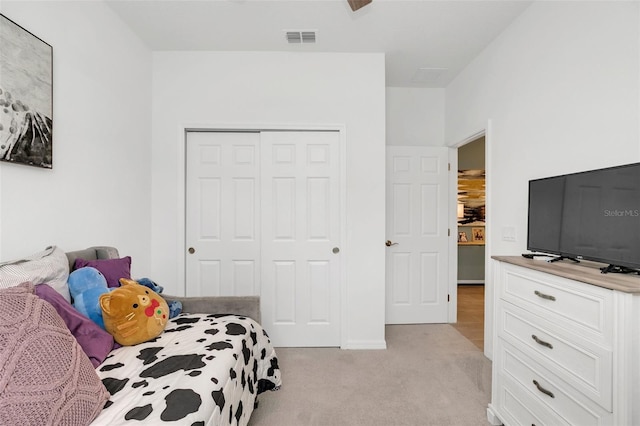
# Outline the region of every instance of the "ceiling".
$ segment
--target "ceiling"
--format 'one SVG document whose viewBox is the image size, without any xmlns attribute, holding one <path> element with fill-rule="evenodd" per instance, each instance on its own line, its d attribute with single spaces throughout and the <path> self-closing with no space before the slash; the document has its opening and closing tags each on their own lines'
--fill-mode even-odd
<svg viewBox="0 0 640 426">
<path fill-rule="evenodd" d="M 384 52 L 386 59 L 386 86 L 404 87 L 443 88 L 499 34 L 533 2 L 526 0 L 443 0 L 376 0 L 354 13 L 345 0 L 106 0 L 109 6 L 153 51 L 187 50 L 206 51 L 366 52 Z M 285 31 L 316 31 L 316 43 L 287 43 Z"/>
</svg>

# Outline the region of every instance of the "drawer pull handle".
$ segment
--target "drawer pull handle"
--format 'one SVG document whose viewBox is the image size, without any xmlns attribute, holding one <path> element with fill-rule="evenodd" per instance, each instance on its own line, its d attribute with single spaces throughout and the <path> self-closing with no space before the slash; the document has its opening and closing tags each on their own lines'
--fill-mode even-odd
<svg viewBox="0 0 640 426">
<path fill-rule="evenodd" d="M 550 349 L 553 349 L 553 345 L 552 344 L 547 342 L 540 339 L 535 335 L 531 335 L 532 339 L 537 343 L 540 345 L 547 347 Z"/>
<path fill-rule="evenodd" d="M 537 291 L 534 291 L 535 295 L 536 295 L 541 298 L 553 301 L 557 300 L 556 299 L 554 296 L 545 294 L 540 292 L 540 291 L 535 290 Z"/>
<path fill-rule="evenodd" d="M 540 392 L 545 394 L 552 398 L 555 398 L 554 394 L 550 391 L 544 388 L 535 380 L 533 380 L 533 383 L 537 388 Z"/>
</svg>

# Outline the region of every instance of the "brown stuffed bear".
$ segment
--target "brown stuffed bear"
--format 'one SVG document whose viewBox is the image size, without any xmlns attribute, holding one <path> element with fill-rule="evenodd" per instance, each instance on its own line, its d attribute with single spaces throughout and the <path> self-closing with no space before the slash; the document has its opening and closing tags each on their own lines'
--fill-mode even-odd
<svg viewBox="0 0 640 426">
<path fill-rule="evenodd" d="M 169 309 L 165 300 L 160 296 L 147 287 L 143 286 L 132 280 L 120 279 L 121 287 L 100 296 L 100 305 L 106 330 L 114 337 L 115 341 L 124 346 L 133 345 L 153 339 L 162 333 L 169 318 Z"/>
</svg>

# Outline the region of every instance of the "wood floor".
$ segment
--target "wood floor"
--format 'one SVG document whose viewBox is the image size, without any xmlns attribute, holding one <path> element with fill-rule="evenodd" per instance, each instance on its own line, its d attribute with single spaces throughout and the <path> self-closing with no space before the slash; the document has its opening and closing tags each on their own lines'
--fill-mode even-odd
<svg viewBox="0 0 640 426">
<path fill-rule="evenodd" d="M 484 285 L 458 285 L 458 302 L 457 306 L 458 312 L 458 322 L 452 325 L 464 336 L 475 344 L 479 349 L 484 350 Z"/>
</svg>

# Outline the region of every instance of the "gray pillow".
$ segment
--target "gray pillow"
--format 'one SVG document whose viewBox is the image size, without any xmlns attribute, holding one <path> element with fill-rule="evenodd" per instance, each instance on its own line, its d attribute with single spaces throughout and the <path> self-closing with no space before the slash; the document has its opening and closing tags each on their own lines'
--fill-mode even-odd
<svg viewBox="0 0 640 426">
<path fill-rule="evenodd" d="M 0 263 L 0 288 L 5 288 L 12 287 L 24 282 L 30 282 L 35 285 L 40 284 L 47 284 L 63 296 L 66 300 L 70 302 L 70 295 L 67 283 L 69 272 L 68 260 L 64 251 L 56 246 L 50 246 L 41 252 L 25 257 L 6 262 Z"/>
</svg>

